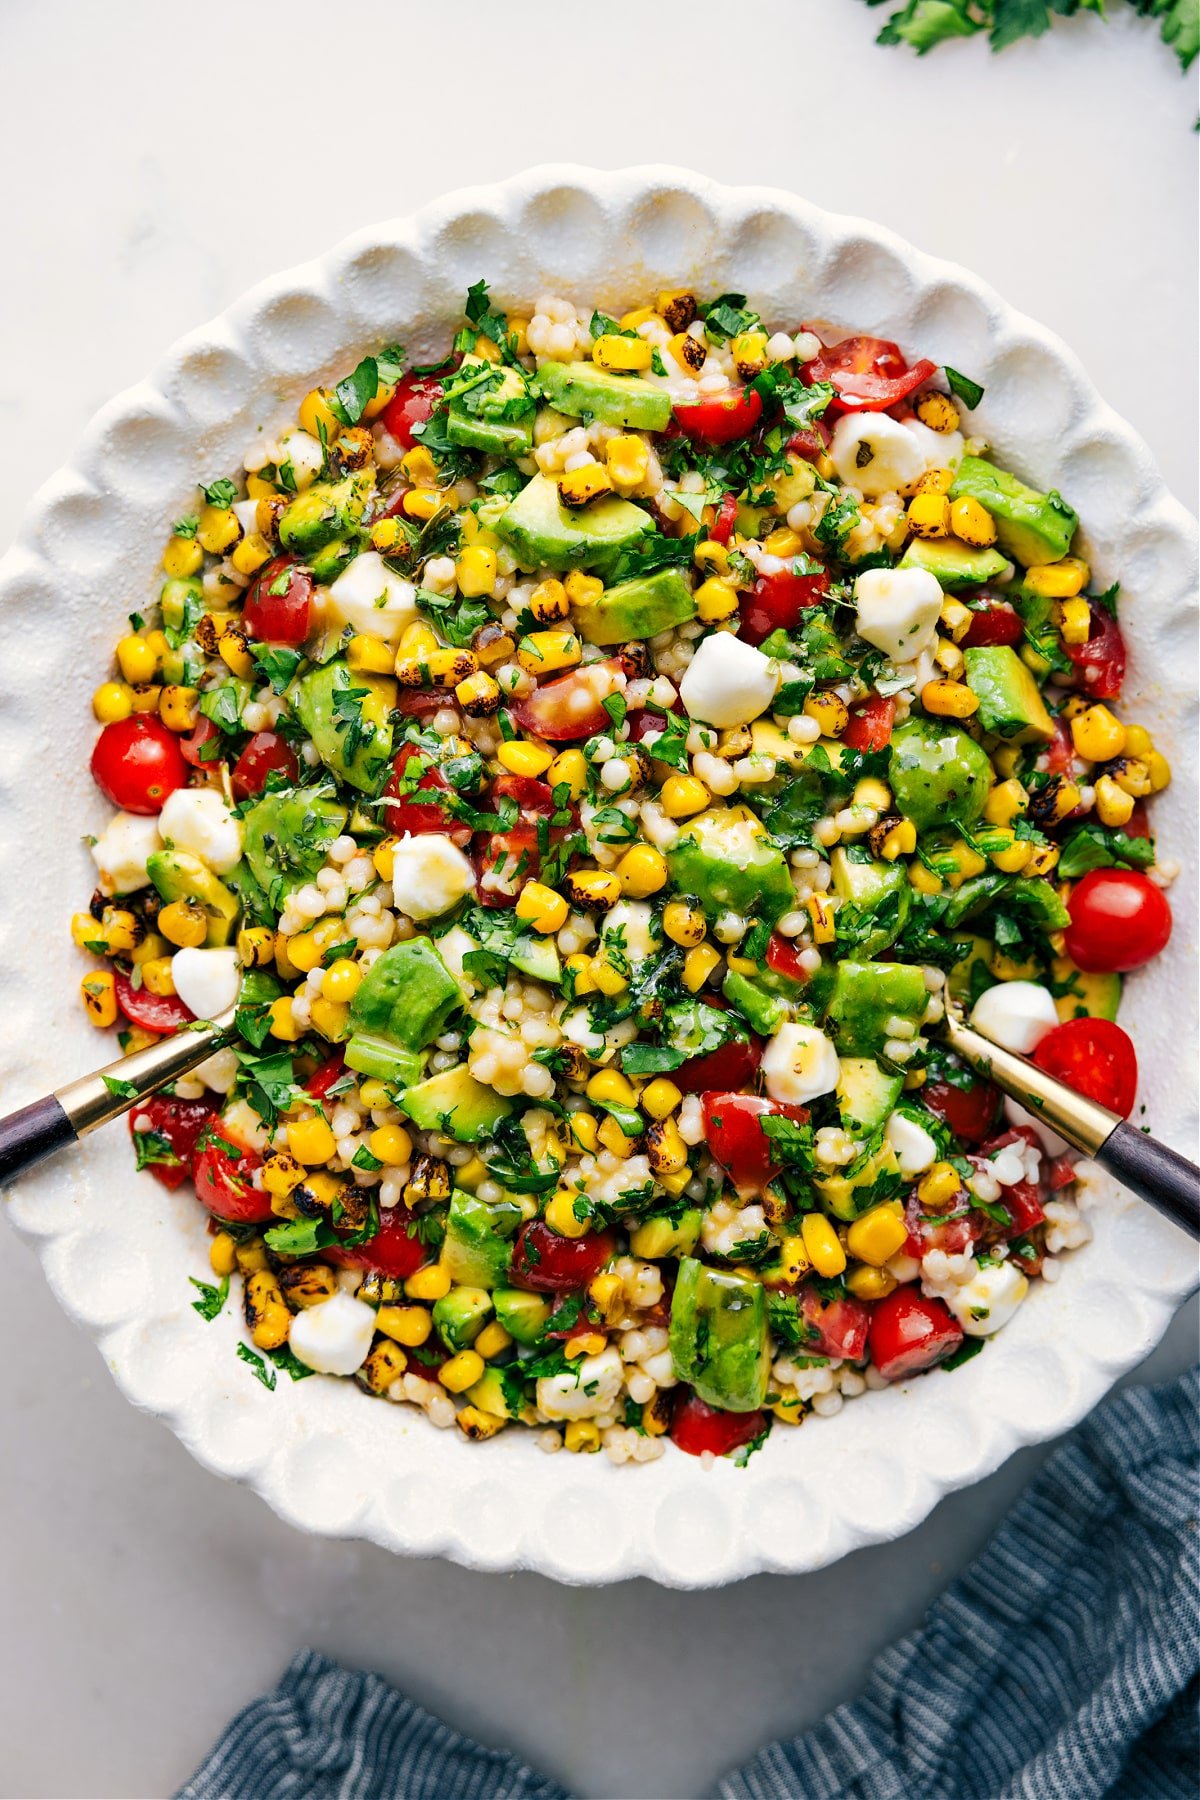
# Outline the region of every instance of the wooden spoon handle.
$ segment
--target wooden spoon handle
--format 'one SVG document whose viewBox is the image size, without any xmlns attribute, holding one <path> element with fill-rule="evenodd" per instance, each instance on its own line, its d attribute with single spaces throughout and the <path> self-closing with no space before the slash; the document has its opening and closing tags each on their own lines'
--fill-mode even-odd
<svg viewBox="0 0 1200 1800">
<path fill-rule="evenodd" d="M 1117 1126 L 1096 1155 L 1095 1160 L 1125 1186 L 1153 1205 L 1198 1240 L 1200 1236 L 1200 1169 L 1174 1150 L 1152 1138 L 1124 1120 Z"/>
<path fill-rule="evenodd" d="M 35 1101 L 0 1119 L 0 1184 L 4 1184 L 44 1157 L 76 1141 L 76 1132 L 58 1098 L 52 1094 Z"/>
</svg>

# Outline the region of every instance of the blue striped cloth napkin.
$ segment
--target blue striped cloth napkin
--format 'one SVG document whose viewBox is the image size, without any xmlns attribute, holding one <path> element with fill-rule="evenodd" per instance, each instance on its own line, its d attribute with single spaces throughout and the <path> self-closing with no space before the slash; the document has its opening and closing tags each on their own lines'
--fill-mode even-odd
<svg viewBox="0 0 1200 1800">
<path fill-rule="evenodd" d="M 1200 1380 L 1195 1372 L 1159 1390 L 1130 1390 L 1105 1405 L 1049 1460 L 975 1565 L 933 1605 L 922 1628 L 880 1657 L 864 1693 L 803 1736 L 773 1744 L 717 1784 L 722 1800 L 1197 1800 L 1200 1786 L 1197 1704 L 1200 1691 L 1200 1539 L 1197 1529 L 1197 1422 Z M 485 1749 L 416 1707 L 375 1675 L 348 1672 L 311 1650 L 297 1655 L 275 1692 L 255 1701 L 236 1717 L 176 1800 L 568 1800 L 564 1789 L 500 1751 Z"/>
</svg>

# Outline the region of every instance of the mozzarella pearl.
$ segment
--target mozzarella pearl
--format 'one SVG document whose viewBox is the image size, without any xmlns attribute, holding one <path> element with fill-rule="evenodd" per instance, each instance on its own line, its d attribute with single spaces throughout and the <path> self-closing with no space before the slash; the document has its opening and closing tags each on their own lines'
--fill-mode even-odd
<svg viewBox="0 0 1200 1800">
<path fill-rule="evenodd" d="M 922 472 L 933 469 L 956 468 L 964 453 L 964 440 L 961 432 L 940 433 L 932 430 L 914 417 L 903 422 L 902 429 L 909 433 L 922 459 Z"/>
<path fill-rule="evenodd" d="M 877 569 L 864 570 L 853 583 L 858 634 L 898 663 L 909 662 L 921 655 L 934 641 L 944 598 L 940 585 L 929 571 L 917 568 Z"/>
<path fill-rule="evenodd" d="M 834 428 L 829 448 L 829 454 L 840 480 L 869 499 L 902 490 L 915 482 L 925 470 L 925 460 L 921 449 L 905 426 L 882 413 L 862 414 L 847 413 L 841 417 Z"/>
<path fill-rule="evenodd" d="M 149 879 L 146 866 L 148 856 L 161 848 L 158 818 L 118 812 L 91 846 L 91 852 L 97 867 L 101 887 L 108 894 L 130 893 L 146 885 Z"/>
<path fill-rule="evenodd" d="M 348 626 L 356 633 L 381 637 L 391 644 L 397 644 L 405 628 L 418 617 L 414 586 L 389 569 L 378 552 L 368 551 L 359 555 L 326 591 L 326 622 L 335 626 Z"/>
<path fill-rule="evenodd" d="M 298 1360 L 319 1373 L 346 1376 L 353 1374 L 363 1363 L 370 1349 L 375 1326 L 375 1309 L 347 1293 L 337 1292 L 327 1300 L 299 1312 L 292 1318 L 289 1330 L 289 1346 Z"/>
<path fill-rule="evenodd" d="M 164 842 L 195 856 L 218 875 L 233 868 L 241 858 L 243 839 L 242 826 L 218 791 L 208 788 L 182 788 L 169 795 L 159 816 L 159 830 Z"/>
<path fill-rule="evenodd" d="M 966 1335 L 977 1337 L 989 1336 L 1006 1325 L 1028 1293 L 1028 1278 L 1008 1260 L 979 1269 L 966 1283 L 942 1290 L 944 1302 L 960 1323 Z"/>
<path fill-rule="evenodd" d="M 839 1079 L 839 1060 L 833 1044 L 823 1031 L 800 1024 L 788 1023 L 781 1026 L 766 1048 L 761 1066 L 768 1094 L 773 1099 L 782 1103 L 801 1104 L 835 1090 Z"/>
<path fill-rule="evenodd" d="M 779 686 L 779 668 L 758 649 L 727 633 L 716 633 L 702 640 L 680 683 L 679 694 L 689 717 L 723 729 L 751 722 L 770 707 Z"/>
<path fill-rule="evenodd" d="M 393 851 L 392 889 L 396 907 L 415 920 L 434 919 L 446 913 L 474 887 L 475 872 L 468 858 L 445 836 L 437 833 L 405 837 L 397 842 Z"/>
<path fill-rule="evenodd" d="M 176 951 L 171 960 L 171 969 L 177 995 L 198 1019 L 213 1019 L 233 1005 L 237 999 L 240 982 L 240 968 L 236 950 L 227 948 L 186 948 Z"/>
<path fill-rule="evenodd" d="M 622 1361 L 616 1348 L 608 1347 L 598 1355 L 581 1358 L 577 1368 L 558 1374 L 540 1378 L 537 1384 L 537 1406 L 548 1418 L 566 1420 L 583 1419 L 610 1411 L 620 1392 L 623 1376 Z"/>
<path fill-rule="evenodd" d="M 973 1009 L 970 1022 L 983 1035 L 1002 1047 L 1021 1055 L 1030 1055 L 1047 1032 L 1059 1023 L 1054 999 L 1045 987 L 1035 982 L 1017 980 L 1001 983 L 983 993 Z"/>
<path fill-rule="evenodd" d="M 929 1169 L 937 1159 L 937 1147 L 934 1139 L 924 1128 L 902 1113 L 893 1111 L 889 1116 L 885 1126 L 885 1138 L 895 1153 L 901 1174 L 907 1178 L 915 1177 Z"/>
</svg>

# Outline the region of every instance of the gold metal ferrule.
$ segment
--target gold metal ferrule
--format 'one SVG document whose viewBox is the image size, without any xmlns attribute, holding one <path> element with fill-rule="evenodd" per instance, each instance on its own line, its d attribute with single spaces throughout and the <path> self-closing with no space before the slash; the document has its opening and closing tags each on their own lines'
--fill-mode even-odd
<svg viewBox="0 0 1200 1800">
<path fill-rule="evenodd" d="M 1079 1094 L 1026 1059 L 994 1043 L 963 1023 L 953 1012 L 947 1011 L 944 1034 L 951 1047 L 970 1067 L 1035 1116 L 1038 1121 L 1061 1136 L 1072 1147 L 1093 1157 L 1121 1122 L 1120 1115 Z"/>
<path fill-rule="evenodd" d="M 214 1019 L 177 1032 L 54 1091 L 77 1137 L 82 1137 L 120 1115 L 167 1084 L 191 1071 L 228 1042 L 234 1034 L 235 1008 L 231 1008 Z"/>
</svg>

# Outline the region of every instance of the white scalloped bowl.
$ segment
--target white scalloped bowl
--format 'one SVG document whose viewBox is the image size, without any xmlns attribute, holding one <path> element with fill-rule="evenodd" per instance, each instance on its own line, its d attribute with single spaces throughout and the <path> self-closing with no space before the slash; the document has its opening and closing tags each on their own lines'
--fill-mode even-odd
<svg viewBox="0 0 1200 1800">
<path fill-rule="evenodd" d="M 75 456 L 36 496 L 0 577 L 13 654 L 0 697 L 0 802 L 7 1016 L 0 1061 L 5 1105 L 13 1105 L 94 1064 L 100 1044 L 76 1002 L 80 968 L 66 924 L 93 884 L 83 838 L 107 811 L 86 773 L 94 728 L 88 697 L 126 614 L 154 595 L 163 533 L 204 480 L 234 469 L 256 430 L 278 428 L 313 382 L 344 371 L 364 349 L 399 338 L 422 360 L 444 345 L 469 283 L 483 275 L 508 304 L 553 290 L 615 310 L 667 284 L 744 290 L 771 323 L 814 319 L 892 337 L 987 384 L 979 421 L 1001 460 L 1041 486 L 1058 485 L 1083 516 L 1087 550 L 1102 585 L 1120 578 L 1132 658 L 1126 709 L 1175 750 L 1175 784 L 1155 802 L 1160 841 L 1184 871 L 1173 891 L 1176 933 L 1167 956 L 1129 983 L 1124 1018 L 1138 1040 L 1151 1125 L 1182 1149 L 1196 1141 L 1195 1018 L 1196 817 L 1195 532 L 1139 438 L 1104 404 L 1067 348 L 964 271 L 920 254 L 886 231 L 767 188 L 725 188 L 682 170 L 654 167 L 609 173 L 557 166 L 451 196 L 407 220 L 383 224 L 260 286 L 171 351 L 151 379 L 116 398 L 95 418 Z M 916 1526 L 943 1493 L 989 1474 L 1016 1448 L 1067 1429 L 1154 1346 L 1195 1272 L 1190 1244 L 1149 1208 L 1113 1190 L 1093 1212 L 1097 1235 L 969 1366 L 860 1398 L 834 1418 L 776 1434 L 744 1470 L 671 1453 L 651 1465 L 614 1468 L 603 1458 L 546 1457 L 518 1430 L 482 1448 L 430 1427 L 418 1412 L 369 1400 L 352 1383 L 312 1380 L 266 1392 L 234 1354 L 236 1318 L 204 1324 L 189 1305 L 188 1277 L 207 1270 L 202 1209 L 133 1171 L 127 1136 L 116 1127 L 30 1176 L 11 1194 L 9 1216 L 36 1245 L 63 1309 L 92 1333 L 123 1392 L 166 1422 L 209 1470 L 249 1483 L 294 1526 L 491 1569 L 535 1569 L 568 1583 L 604 1583 L 640 1574 L 683 1588 L 715 1585 L 762 1570 L 805 1571 Z"/>
</svg>

